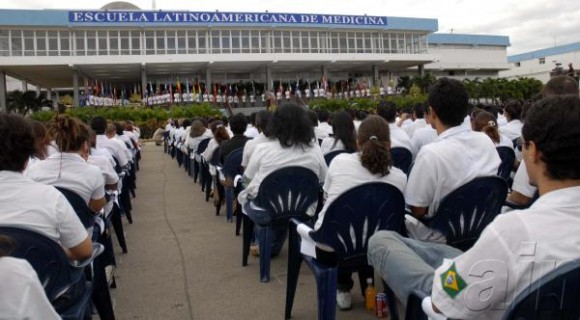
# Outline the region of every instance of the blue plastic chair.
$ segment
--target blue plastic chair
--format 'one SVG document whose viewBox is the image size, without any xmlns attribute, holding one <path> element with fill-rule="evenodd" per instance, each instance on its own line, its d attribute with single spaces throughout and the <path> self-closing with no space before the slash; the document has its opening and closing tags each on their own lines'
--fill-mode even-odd
<svg viewBox="0 0 580 320">
<path fill-rule="evenodd" d="M 238 189 L 238 186 L 234 184 L 234 180 L 237 175 L 243 175 L 243 168 L 241 164 L 243 156 L 243 148 L 239 148 L 232 151 L 226 158 L 221 170 L 224 177 L 224 184 L 225 199 L 227 215 L 227 221 L 230 222 L 232 221 L 233 213 L 233 205 L 234 197 L 236 194 L 236 189 Z M 236 223 L 236 234 L 240 233 L 238 227 L 240 221 L 241 224 L 241 217 L 242 216 L 238 215 Z"/>
<path fill-rule="evenodd" d="M 514 150 L 508 147 L 502 146 L 504 147 L 497 147 L 496 149 L 498 153 L 501 160 L 501 163 L 498 169 L 498 176 L 502 177 L 507 181 L 510 177 L 510 175 L 513 169 L 515 160 L 515 154 Z"/>
<path fill-rule="evenodd" d="M 293 224 L 290 229 L 288 272 L 285 318 L 290 319 L 301 264 L 304 260 L 313 272 L 317 281 L 318 301 L 318 319 L 335 319 L 337 276 L 338 268 L 346 268 L 356 272 L 370 267 L 367 261 L 367 248 L 369 238 L 376 232 L 380 230 L 392 230 L 398 232 L 402 229 L 405 204 L 403 195 L 399 189 L 387 183 L 374 182 L 364 184 L 351 189 L 346 192 L 330 204 L 325 214 L 323 222 L 319 229 L 310 231 L 309 235 L 316 243 L 334 249 L 331 253 L 322 254 L 323 248 L 318 250 L 321 254 L 316 257 L 333 255 L 333 258 L 321 259 L 314 258 L 300 253 L 300 244 L 296 228 L 300 221 L 292 220 Z M 365 279 L 360 279 L 363 293 L 366 286 Z"/>
<path fill-rule="evenodd" d="M 253 200 L 246 203 L 244 207 L 243 228 L 243 254 L 242 265 L 247 267 L 247 262 L 254 223 L 258 224 L 262 229 L 259 239 L 260 253 L 260 278 L 262 282 L 269 282 L 270 276 L 272 226 L 286 226 L 291 218 L 296 218 L 300 220 L 305 220 L 309 218 L 306 214 L 309 207 L 317 201 L 318 197 L 319 180 L 316 174 L 312 171 L 303 167 L 285 167 L 270 173 L 260 184 L 257 197 Z M 261 209 L 252 208 L 252 203 Z M 266 217 L 257 221 L 256 217 Z"/>
<path fill-rule="evenodd" d="M 198 176 L 200 178 L 200 182 L 204 187 L 203 175 L 201 163 L 196 160 L 193 167 L 194 171 L 194 182 L 198 182 L 197 181 Z M 206 149 L 210 140 L 212 139 L 208 138 L 207 138 L 199 142 L 198 147 L 195 153 L 199 158 L 201 155 Z"/>
<path fill-rule="evenodd" d="M 488 177 L 478 177 L 458 188 L 443 198 L 436 213 L 432 219 L 423 219 L 424 223 L 429 227 L 437 230 L 443 234 L 447 240 L 447 244 L 463 251 L 468 250 L 476 242 L 484 228 L 499 214 L 507 196 L 507 186 L 506 182 L 503 178 L 496 176 L 490 176 Z"/>
<path fill-rule="evenodd" d="M 83 198 L 75 192 L 65 188 L 55 186 L 56 189 L 60 191 L 71 205 L 79 218 L 81 222 L 86 229 L 93 228 L 95 221 L 94 215 Z"/>
<path fill-rule="evenodd" d="M 92 290 L 92 284 L 86 281 L 84 269 L 93 259 L 88 259 L 77 267 L 71 265 L 62 247 L 55 241 L 37 232 L 22 228 L 10 227 L 0 227 L 0 234 L 11 238 L 16 242 L 17 246 L 11 256 L 27 260 L 37 273 L 49 300 L 63 319 L 91 319 L 90 301 Z"/>
<path fill-rule="evenodd" d="M 327 166 L 329 166 L 332 160 L 338 155 L 342 153 L 349 153 L 345 150 L 336 150 L 334 151 L 328 152 L 328 153 L 324 155 L 325 163 L 326 161 Z"/>
<path fill-rule="evenodd" d="M 391 148 L 391 155 L 393 162 L 393 166 L 403 171 L 407 175 L 409 174 L 412 162 L 412 153 L 408 149 L 401 147 Z"/>
<path fill-rule="evenodd" d="M 580 261 L 576 260 L 565 264 L 534 282 L 526 289 L 517 296 L 504 315 L 502 319 L 507 320 L 531 320 L 544 319 L 575 320 L 580 319 Z"/>
</svg>

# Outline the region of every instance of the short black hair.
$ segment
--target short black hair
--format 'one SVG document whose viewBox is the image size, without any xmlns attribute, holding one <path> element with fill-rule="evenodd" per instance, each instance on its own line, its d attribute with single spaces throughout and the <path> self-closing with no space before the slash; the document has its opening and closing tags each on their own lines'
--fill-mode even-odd
<svg viewBox="0 0 580 320">
<path fill-rule="evenodd" d="M 312 110 L 308 110 L 307 113 L 307 115 L 309 119 L 312 124 L 313 127 L 317 127 L 318 125 L 318 116 L 317 112 L 316 112 Z"/>
<path fill-rule="evenodd" d="M 507 102 L 506 103 L 504 109 L 504 113 L 508 113 L 512 120 L 519 119 L 517 120 L 521 119 L 523 104 L 521 101 L 517 100 L 511 100 Z"/>
<path fill-rule="evenodd" d="M 553 95 L 567 95 L 565 94 L 579 95 L 579 89 L 578 82 L 572 77 L 565 75 L 560 75 L 552 78 L 547 82 L 542 92 L 543 96 L 545 97 Z"/>
<path fill-rule="evenodd" d="M 249 123 L 253 125 L 254 126 L 256 126 L 256 120 L 257 112 L 254 112 L 250 114 L 249 119 Z"/>
<path fill-rule="evenodd" d="M 364 120 L 367 116 L 368 115 L 366 111 L 360 110 L 359 109 L 356 113 L 356 119 L 360 121 Z"/>
<path fill-rule="evenodd" d="M 468 95 L 464 86 L 460 81 L 444 77 L 439 79 L 429 88 L 428 101 L 429 105 L 435 112 L 437 116 L 443 124 L 451 127 L 460 125 L 468 113 Z"/>
<path fill-rule="evenodd" d="M 245 115 L 241 113 L 238 113 L 230 118 L 230 128 L 234 134 L 240 135 L 245 133 L 244 132 L 246 131 L 248 122 Z"/>
<path fill-rule="evenodd" d="M 25 169 L 26 161 L 34 154 L 35 148 L 35 141 L 30 122 L 21 116 L 7 113 L 0 113 L 0 171 L 10 171 L 19 172 Z"/>
<path fill-rule="evenodd" d="M 397 114 L 397 109 L 396 104 L 390 101 L 385 101 L 383 100 L 378 104 L 377 109 L 377 114 L 380 116 L 389 123 L 395 122 Z"/>
<path fill-rule="evenodd" d="M 274 113 L 268 129 L 272 136 L 278 140 L 282 147 L 286 148 L 291 147 L 310 147 L 315 138 L 314 131 L 311 120 L 308 117 L 306 109 L 303 108 L 293 103 L 288 103 L 278 107 Z"/>
<path fill-rule="evenodd" d="M 272 113 L 266 110 L 261 110 L 260 112 L 256 113 L 255 122 L 255 126 L 264 133 L 265 136 L 269 136 L 269 132 L 268 134 L 267 129 L 269 122 L 270 122 L 272 117 Z"/>
<path fill-rule="evenodd" d="M 413 111 L 416 117 L 416 118 L 420 119 L 424 118 L 425 108 L 425 107 L 424 103 L 416 103 L 413 108 Z"/>
<path fill-rule="evenodd" d="M 100 116 L 99 116 L 92 118 L 90 126 L 95 132 L 98 135 L 104 135 L 107 127 L 107 123 L 106 119 Z"/>
<path fill-rule="evenodd" d="M 541 154 L 541 159 L 546 165 L 546 173 L 549 178 L 556 180 L 580 179 L 580 134 L 580 97 L 572 95 L 564 95 L 562 96 L 551 96 L 534 103 L 527 112 L 522 131 L 523 138 L 527 142 L 533 141 L 537 148 Z"/>
<path fill-rule="evenodd" d="M 327 122 L 330 116 L 329 112 L 323 109 L 317 111 L 318 116 L 318 120 L 321 122 Z"/>
</svg>

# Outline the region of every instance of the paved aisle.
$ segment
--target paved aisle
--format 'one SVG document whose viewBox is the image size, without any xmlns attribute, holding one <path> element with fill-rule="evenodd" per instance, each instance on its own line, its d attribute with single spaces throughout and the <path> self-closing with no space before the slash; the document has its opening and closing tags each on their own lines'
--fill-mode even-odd
<svg viewBox="0 0 580 320">
<path fill-rule="evenodd" d="M 287 257 L 285 248 L 279 257 L 272 260 L 271 281 L 265 284 L 259 282 L 259 260 L 251 256 L 247 267 L 241 267 L 241 238 L 234 235 L 234 224 L 225 223 L 225 207 L 222 208 L 222 216 L 216 217 L 213 205 L 205 202 L 201 190 L 171 158 L 163 153 L 162 148 L 151 144 L 143 146 L 141 168 L 138 174 L 137 198 L 133 200 L 134 225 L 125 225 L 129 254 L 117 254 L 119 265 L 116 273 L 117 289 L 112 290 L 116 304 L 115 311 L 118 319 L 283 319 L 284 311 Z M 307 266 L 303 264 L 295 301 L 293 319 L 316 319 L 317 313 L 316 291 L 314 279 Z M 337 312 L 338 319 L 375 319 L 372 313 L 365 311 L 362 296 L 353 294 L 354 310 L 347 312 Z M 356 286 L 352 293 L 358 293 L 360 289 Z"/>
</svg>

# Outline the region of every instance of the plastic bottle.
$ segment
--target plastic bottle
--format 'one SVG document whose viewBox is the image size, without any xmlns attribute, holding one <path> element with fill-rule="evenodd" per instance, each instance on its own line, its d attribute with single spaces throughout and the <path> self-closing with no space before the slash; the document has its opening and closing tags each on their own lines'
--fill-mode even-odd
<svg viewBox="0 0 580 320">
<path fill-rule="evenodd" d="M 375 308 L 375 303 L 376 291 L 372 283 L 373 282 L 373 278 L 367 278 L 367 286 L 365 290 L 365 301 L 366 309 L 369 310 L 374 310 Z"/>
</svg>

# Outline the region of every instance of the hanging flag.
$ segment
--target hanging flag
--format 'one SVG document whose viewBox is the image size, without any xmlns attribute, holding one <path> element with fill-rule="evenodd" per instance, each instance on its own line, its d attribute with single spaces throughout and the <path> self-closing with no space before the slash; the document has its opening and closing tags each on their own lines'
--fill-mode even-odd
<svg viewBox="0 0 580 320">
<path fill-rule="evenodd" d="M 186 92 L 189 97 L 190 94 L 190 87 L 189 78 L 186 78 Z"/>
</svg>

